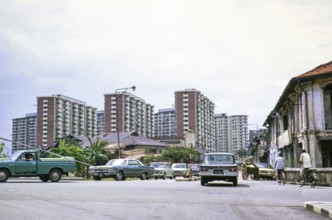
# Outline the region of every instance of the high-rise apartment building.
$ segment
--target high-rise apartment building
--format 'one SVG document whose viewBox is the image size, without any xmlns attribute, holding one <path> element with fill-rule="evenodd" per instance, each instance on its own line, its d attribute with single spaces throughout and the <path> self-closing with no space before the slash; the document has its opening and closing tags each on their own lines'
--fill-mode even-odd
<svg viewBox="0 0 332 220">
<path fill-rule="evenodd" d="M 204 94 L 199 91 L 195 89 L 188 89 L 184 90 L 175 92 L 175 106 L 176 110 L 177 130 L 177 137 L 184 137 L 186 132 L 190 129 L 195 133 L 195 138 L 196 142 L 195 146 L 198 150 L 205 151 L 210 151 L 212 152 L 216 150 L 215 145 L 215 132 L 214 107 L 215 107 L 214 103 L 207 98 Z"/>
<path fill-rule="evenodd" d="M 220 114 L 217 114 L 213 117 L 215 117 L 216 125 L 216 143 L 217 151 L 220 152 L 231 152 L 230 146 L 229 143 L 229 138 L 228 134 L 230 129 L 229 127 L 228 118 L 226 114 L 224 113 Z"/>
<path fill-rule="evenodd" d="M 238 150 L 247 148 L 248 138 L 248 115 L 236 115 L 228 116 L 224 114 L 217 114 L 214 116 L 216 121 L 216 140 L 217 150 L 223 152 L 236 153 Z"/>
<path fill-rule="evenodd" d="M 37 115 L 36 113 L 32 113 L 30 114 L 26 114 L 26 116 L 22 118 L 17 118 L 13 119 L 12 128 L 12 141 L 13 141 L 12 145 L 12 149 L 15 150 L 25 149 L 28 147 L 26 146 L 31 146 L 35 147 L 36 145 L 37 125 Z"/>
<path fill-rule="evenodd" d="M 154 120 L 155 125 L 154 126 L 154 137 L 173 137 L 177 136 L 176 129 L 176 113 L 175 108 L 168 108 L 166 109 L 160 109 L 157 111 L 159 112 L 154 114 L 155 119 Z"/>
<path fill-rule="evenodd" d="M 96 108 L 89 106 L 87 106 L 85 102 L 72 98 L 62 95 L 54 95 L 50 96 L 37 97 L 37 146 L 51 146 L 53 142 L 59 140 L 59 139 L 68 135 L 79 135 L 92 137 L 96 136 L 97 121 Z"/>
<path fill-rule="evenodd" d="M 101 110 L 97 111 L 97 136 L 102 135 L 104 132 L 105 134 L 105 115 L 104 110 Z"/>
<path fill-rule="evenodd" d="M 135 131 L 138 135 L 146 137 L 153 137 L 154 127 L 154 106 L 145 102 L 144 100 L 133 95 L 127 92 L 120 94 L 104 94 L 105 104 L 104 110 L 105 112 L 105 133 L 118 132 L 130 132 Z"/>
</svg>

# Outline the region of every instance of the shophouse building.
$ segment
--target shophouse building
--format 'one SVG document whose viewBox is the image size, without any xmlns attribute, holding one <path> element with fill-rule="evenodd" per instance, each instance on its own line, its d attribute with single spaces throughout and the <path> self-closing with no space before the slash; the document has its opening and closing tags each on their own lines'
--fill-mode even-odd
<svg viewBox="0 0 332 220">
<path fill-rule="evenodd" d="M 282 152 L 286 160 L 286 165 L 289 169 L 289 172 L 296 170 L 302 149 L 304 149 L 309 153 L 313 167 L 318 169 L 319 179 L 323 182 L 329 182 L 331 185 L 332 149 L 332 61 L 321 65 L 307 72 L 292 78 L 287 85 L 274 108 L 267 117 L 264 124 L 268 129 L 267 138 L 267 142 L 270 152 L 270 164 L 274 164 L 278 152 Z"/>
</svg>

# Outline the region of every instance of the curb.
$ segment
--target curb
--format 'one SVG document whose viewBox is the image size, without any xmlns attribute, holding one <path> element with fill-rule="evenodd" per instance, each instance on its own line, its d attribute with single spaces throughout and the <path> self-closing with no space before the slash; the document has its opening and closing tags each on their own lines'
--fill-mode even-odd
<svg viewBox="0 0 332 220">
<path fill-rule="evenodd" d="M 332 202 L 325 202 L 311 201 L 309 202 L 304 202 L 304 208 L 306 208 L 306 209 L 329 218 L 332 219 Z"/>
</svg>

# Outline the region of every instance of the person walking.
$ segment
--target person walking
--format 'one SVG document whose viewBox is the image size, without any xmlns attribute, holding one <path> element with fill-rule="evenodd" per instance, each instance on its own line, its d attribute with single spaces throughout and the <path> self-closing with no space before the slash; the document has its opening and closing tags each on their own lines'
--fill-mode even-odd
<svg viewBox="0 0 332 220">
<path fill-rule="evenodd" d="M 285 167 L 285 162 L 284 157 L 283 157 L 281 152 L 280 152 L 277 157 L 275 163 L 275 167 L 274 167 L 277 174 L 278 181 L 279 185 L 281 183 L 281 179 L 283 179 L 283 184 L 285 184 L 285 179 L 283 174 Z"/>
</svg>

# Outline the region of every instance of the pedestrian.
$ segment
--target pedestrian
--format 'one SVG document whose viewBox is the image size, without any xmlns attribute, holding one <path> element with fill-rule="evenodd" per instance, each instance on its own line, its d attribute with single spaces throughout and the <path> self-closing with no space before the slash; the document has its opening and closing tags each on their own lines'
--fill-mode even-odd
<svg viewBox="0 0 332 220">
<path fill-rule="evenodd" d="M 305 152 L 307 151 L 303 149 L 301 155 L 300 154 L 300 159 L 299 164 L 301 167 L 300 173 L 303 178 L 304 180 L 305 178 L 305 173 L 306 175 L 311 167 L 311 161 L 310 157 L 308 153 Z"/>
<path fill-rule="evenodd" d="M 283 157 L 281 152 L 279 152 L 278 157 L 276 159 L 274 168 L 276 172 L 278 179 L 278 183 L 280 183 L 281 182 L 281 178 L 283 174 L 285 167 L 285 162 L 284 157 Z"/>
<path fill-rule="evenodd" d="M 243 180 L 247 180 L 248 174 L 247 175 L 247 170 L 249 163 L 247 159 L 245 159 L 244 163 L 242 165 L 242 178 Z"/>
</svg>

